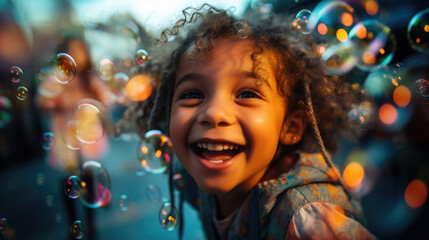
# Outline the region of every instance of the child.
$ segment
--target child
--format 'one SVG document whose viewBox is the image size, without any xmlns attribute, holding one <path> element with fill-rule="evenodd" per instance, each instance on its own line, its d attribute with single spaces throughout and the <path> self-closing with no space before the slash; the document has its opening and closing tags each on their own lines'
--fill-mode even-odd
<svg viewBox="0 0 429 240">
<path fill-rule="evenodd" d="M 171 137 L 174 152 L 186 171 L 181 172 L 185 178 L 190 175 L 181 196 L 191 203 L 199 212 L 207 239 L 371 239 L 375 238 L 361 225 L 363 217 L 360 205 L 343 187 L 341 177 L 329 157 L 325 145 L 332 151 L 335 146 L 333 140 L 339 132 L 348 128 L 347 113 L 352 102 L 357 100 L 359 92 L 354 91 L 341 78 L 327 75 L 320 67 L 314 53 L 315 47 L 306 35 L 301 34 L 284 19 L 275 17 L 262 19 L 257 23 L 234 17 L 230 12 L 205 5 L 191 14 L 188 9 L 183 11 L 184 18 L 178 21 L 174 27 L 162 33 L 162 41 L 167 42 L 170 35 L 179 36 L 180 30 L 192 23 L 196 26 L 190 29 L 187 37 L 173 53 L 172 58 L 161 79 L 149 120 L 149 129 L 160 129 Z M 170 175 L 182 169 L 175 162 Z M 145 106 L 144 113 L 151 106 Z"/>
</svg>

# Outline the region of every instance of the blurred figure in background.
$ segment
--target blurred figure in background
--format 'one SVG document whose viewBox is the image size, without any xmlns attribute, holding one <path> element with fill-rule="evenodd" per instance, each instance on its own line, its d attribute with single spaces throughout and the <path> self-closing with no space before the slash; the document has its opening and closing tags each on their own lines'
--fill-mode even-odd
<svg viewBox="0 0 429 240">
<path fill-rule="evenodd" d="M 62 167 L 66 167 L 71 173 L 79 164 L 81 157 L 92 160 L 96 160 L 100 158 L 107 147 L 107 139 L 105 135 L 101 140 L 91 144 L 74 143 L 70 146 L 71 143 L 66 140 L 72 137 L 69 132 L 65 130 L 72 114 L 76 107 L 82 99 L 91 99 L 99 102 L 103 106 L 96 107 L 109 107 L 109 90 L 103 81 L 94 73 L 89 51 L 86 44 L 80 36 L 76 35 L 66 35 L 60 42 L 57 49 L 57 53 L 65 53 L 71 56 L 74 60 L 76 64 L 76 73 L 73 80 L 66 84 L 58 82 L 51 74 L 47 74 L 40 86 L 38 90 L 38 102 L 40 107 L 44 110 L 52 113 L 51 128 L 55 141 L 53 148 L 49 154 L 48 160 L 50 165 L 55 168 Z"/>
</svg>

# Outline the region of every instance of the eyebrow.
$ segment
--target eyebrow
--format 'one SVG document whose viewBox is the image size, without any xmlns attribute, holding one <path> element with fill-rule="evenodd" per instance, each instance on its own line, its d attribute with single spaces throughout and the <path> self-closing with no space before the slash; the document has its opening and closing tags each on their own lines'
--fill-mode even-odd
<svg viewBox="0 0 429 240">
<path fill-rule="evenodd" d="M 272 88 L 271 87 L 268 81 L 264 78 L 258 74 L 254 72 L 250 71 L 240 70 L 242 71 L 238 71 L 234 73 L 233 72 L 233 76 L 237 78 L 251 78 L 257 80 L 258 80 L 270 88 Z"/>
<path fill-rule="evenodd" d="M 185 75 L 180 78 L 176 83 L 174 88 L 176 89 L 178 86 L 184 82 L 192 80 L 195 80 L 203 78 L 204 77 L 200 74 L 194 73 L 189 73 Z"/>
</svg>

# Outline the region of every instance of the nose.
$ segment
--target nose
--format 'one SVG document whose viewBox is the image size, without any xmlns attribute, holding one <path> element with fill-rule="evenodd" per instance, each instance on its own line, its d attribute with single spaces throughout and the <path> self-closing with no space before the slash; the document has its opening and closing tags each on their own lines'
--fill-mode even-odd
<svg viewBox="0 0 429 240">
<path fill-rule="evenodd" d="M 198 122 L 203 125 L 207 125 L 211 127 L 215 127 L 228 126 L 234 123 L 235 118 L 232 107 L 230 102 L 218 97 L 219 98 L 213 98 L 208 100 L 204 105 L 199 114 L 198 118 Z"/>
</svg>

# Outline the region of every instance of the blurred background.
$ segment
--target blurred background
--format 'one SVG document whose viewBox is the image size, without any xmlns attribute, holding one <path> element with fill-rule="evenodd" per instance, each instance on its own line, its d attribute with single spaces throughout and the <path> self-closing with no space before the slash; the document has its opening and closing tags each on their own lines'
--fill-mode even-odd
<svg viewBox="0 0 429 240">
<path fill-rule="evenodd" d="M 358 140 L 340 139 L 339 149 L 334 155 L 334 162 L 342 173 L 347 188 L 361 198 L 369 230 L 380 239 L 399 239 L 422 238 L 429 223 L 427 196 L 429 179 L 429 159 L 426 149 L 429 145 L 429 1 L 371 0 L 318 1 L 296 0 L 237 0 L 233 1 L 113 0 L 0 0 L 0 239 L 177 239 L 179 218 L 176 209 L 171 208 L 166 167 L 173 156 L 169 140 L 159 132 L 148 132 L 144 136 L 137 134 L 134 120 L 125 110 L 143 101 L 149 101 L 152 90 L 152 77 L 147 73 L 161 57 L 150 51 L 161 32 L 181 17 L 181 10 L 187 7 L 199 7 L 205 2 L 221 8 L 233 7 L 236 15 L 267 15 L 273 12 L 297 16 L 293 24 L 305 34 L 312 34 L 316 40 L 322 64 L 326 72 L 336 75 L 345 75 L 355 90 L 365 92 L 369 98 L 355 104 L 348 114 L 350 121 L 360 126 L 362 132 Z M 184 204 L 184 239 L 202 239 L 203 235 L 197 213 Z M 184 183 L 179 174 L 173 177 L 174 194 L 179 192 Z"/>
</svg>

